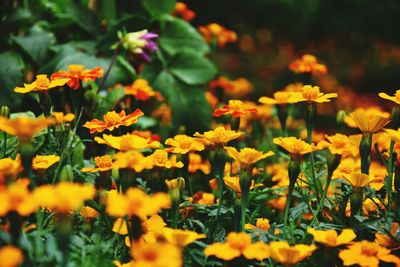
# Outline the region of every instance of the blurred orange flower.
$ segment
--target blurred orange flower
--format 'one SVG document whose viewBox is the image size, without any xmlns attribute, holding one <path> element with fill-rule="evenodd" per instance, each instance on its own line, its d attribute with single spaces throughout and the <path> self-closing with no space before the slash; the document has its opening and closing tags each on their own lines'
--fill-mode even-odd
<svg viewBox="0 0 400 267">
<path fill-rule="evenodd" d="M 172 15 L 183 18 L 184 20 L 189 21 L 193 20 L 196 16 L 195 12 L 194 12 L 188 8 L 186 4 L 182 2 L 177 2 L 175 6 L 175 8 Z"/>
<path fill-rule="evenodd" d="M 215 110 L 213 114 L 214 117 L 219 117 L 223 115 L 229 114 L 233 117 L 239 117 L 251 112 L 252 113 L 256 113 L 258 109 L 252 108 L 246 108 L 243 102 L 239 100 L 229 100 L 229 104 Z"/>
<path fill-rule="evenodd" d="M 215 23 L 212 23 L 205 26 L 200 26 L 199 29 L 200 32 L 207 43 L 211 43 L 215 39 L 218 45 L 218 46 L 223 47 L 228 43 L 237 41 L 237 35 L 236 33 L 232 31 L 227 29 L 220 25 Z"/>
<path fill-rule="evenodd" d="M 103 69 L 100 67 L 96 67 L 92 69 L 85 69 L 84 65 L 78 64 L 72 64 L 68 66 L 68 71 L 59 71 L 51 75 L 52 80 L 64 79 L 66 78 L 70 80 L 67 83 L 68 86 L 73 89 L 76 90 L 80 87 L 80 81 L 86 82 L 90 81 L 94 81 L 94 80 L 103 76 Z"/>
<path fill-rule="evenodd" d="M 300 59 L 296 59 L 289 64 L 289 69 L 294 72 L 299 73 L 303 73 L 322 74 L 327 74 L 327 67 L 323 64 L 317 62 L 317 58 L 313 55 L 308 54 L 304 54 Z"/>
<path fill-rule="evenodd" d="M 140 79 L 135 80 L 132 85 L 125 86 L 125 95 L 130 95 L 134 96 L 137 100 L 145 101 L 152 97 L 156 95 L 156 92 L 152 89 L 147 80 L 139 78 Z"/>
</svg>

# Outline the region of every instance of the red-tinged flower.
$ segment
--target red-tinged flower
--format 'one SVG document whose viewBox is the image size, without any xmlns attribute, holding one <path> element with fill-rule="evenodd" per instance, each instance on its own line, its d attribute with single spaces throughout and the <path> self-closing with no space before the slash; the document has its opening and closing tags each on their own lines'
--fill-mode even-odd
<svg viewBox="0 0 400 267">
<path fill-rule="evenodd" d="M 129 126 L 136 123 L 139 117 L 143 116 L 144 114 L 140 109 L 136 109 L 134 112 L 128 115 L 125 114 L 125 110 L 118 113 L 114 111 L 107 112 L 103 117 L 104 121 L 99 120 L 95 119 L 87 122 L 82 126 L 90 129 L 90 133 L 98 132 L 102 132 L 106 130 L 112 131 L 120 126 Z"/>
<path fill-rule="evenodd" d="M 292 62 L 290 63 L 289 68 L 292 71 L 298 73 L 303 73 L 322 74 L 327 74 L 327 67 L 323 64 L 319 63 L 314 55 L 306 54 L 299 59 L 296 59 Z"/>
<path fill-rule="evenodd" d="M 152 97 L 156 96 L 156 93 L 149 85 L 147 80 L 139 78 L 140 79 L 135 80 L 133 84 L 125 87 L 125 95 L 130 95 L 134 96 L 135 99 L 145 101 L 151 98 Z"/>
<path fill-rule="evenodd" d="M 202 35 L 206 42 L 209 43 L 213 41 L 215 39 L 219 47 L 223 47 L 228 43 L 237 41 L 237 35 L 236 33 L 232 31 L 227 29 L 220 25 L 215 23 L 212 23 L 205 26 L 201 26 L 199 27 L 199 31 Z"/>
<path fill-rule="evenodd" d="M 62 70 L 55 73 L 51 75 L 51 79 L 69 78 L 70 79 L 67 83 L 68 86 L 73 89 L 76 90 L 80 87 L 80 81 L 86 82 L 91 81 L 92 81 L 103 76 L 103 69 L 100 67 L 96 67 L 92 69 L 84 69 L 84 65 L 78 64 L 72 64 L 68 66 L 68 71 L 64 71 Z"/>
<path fill-rule="evenodd" d="M 189 21 L 193 20 L 196 16 L 195 12 L 194 12 L 188 8 L 186 4 L 182 2 L 177 2 L 175 6 L 175 7 L 174 11 L 172 15 L 179 17 L 187 21 Z"/>
<path fill-rule="evenodd" d="M 256 113 L 258 109 L 254 108 L 246 108 L 243 102 L 239 100 L 229 100 L 229 104 L 225 105 L 221 108 L 215 110 L 213 114 L 214 117 L 219 117 L 226 114 L 231 114 L 233 118 L 234 117 L 239 117 L 244 115 L 248 113 Z"/>
</svg>

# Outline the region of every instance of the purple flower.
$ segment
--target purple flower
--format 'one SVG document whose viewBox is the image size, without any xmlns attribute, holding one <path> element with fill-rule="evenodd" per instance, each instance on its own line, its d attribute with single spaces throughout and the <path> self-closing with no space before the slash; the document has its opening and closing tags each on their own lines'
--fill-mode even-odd
<svg viewBox="0 0 400 267">
<path fill-rule="evenodd" d="M 151 61 L 150 57 L 152 53 L 153 53 L 157 50 L 157 46 L 154 40 L 159 37 L 156 33 L 149 32 L 146 30 L 141 31 L 128 33 L 122 38 L 123 47 L 128 50 L 135 54 L 139 55 L 146 63 Z"/>
</svg>

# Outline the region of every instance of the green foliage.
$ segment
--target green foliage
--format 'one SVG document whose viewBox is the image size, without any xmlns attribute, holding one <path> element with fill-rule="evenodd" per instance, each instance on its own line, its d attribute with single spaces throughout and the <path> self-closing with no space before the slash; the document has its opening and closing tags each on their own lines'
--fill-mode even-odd
<svg viewBox="0 0 400 267">
<path fill-rule="evenodd" d="M 172 12 L 175 6 L 176 0 L 165 0 L 161 1 L 157 0 L 141 0 L 142 4 L 152 17 L 154 19 L 156 19 L 164 15 L 169 14 Z"/>
</svg>

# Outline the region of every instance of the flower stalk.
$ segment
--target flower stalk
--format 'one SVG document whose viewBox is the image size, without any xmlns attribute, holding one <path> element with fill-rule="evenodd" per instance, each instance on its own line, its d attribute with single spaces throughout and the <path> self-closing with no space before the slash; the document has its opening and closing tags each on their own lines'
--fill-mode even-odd
<svg viewBox="0 0 400 267">
<path fill-rule="evenodd" d="M 289 180 L 289 187 L 287 199 L 284 214 L 284 225 L 287 225 L 289 212 L 289 208 L 291 204 L 292 197 L 296 182 L 300 172 L 300 160 L 297 158 L 291 158 L 289 164 L 288 170 Z"/>
</svg>

